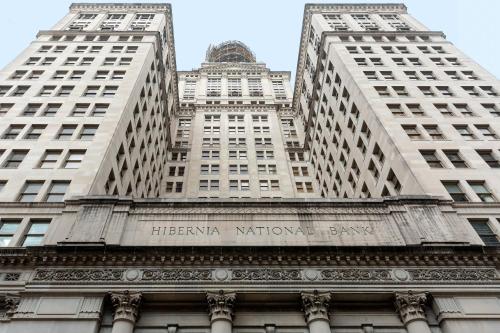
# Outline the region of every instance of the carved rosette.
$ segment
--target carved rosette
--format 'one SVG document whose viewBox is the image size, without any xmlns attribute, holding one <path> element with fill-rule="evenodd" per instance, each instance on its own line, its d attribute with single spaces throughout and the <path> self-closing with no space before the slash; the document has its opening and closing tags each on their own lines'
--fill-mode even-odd
<svg viewBox="0 0 500 333">
<path fill-rule="evenodd" d="M 404 293 L 395 293 L 395 306 L 399 314 L 402 321 L 405 325 L 415 320 L 426 320 L 425 312 L 424 308 L 427 301 L 427 293 L 414 293 L 411 291 Z"/>
<path fill-rule="evenodd" d="M 307 324 L 315 320 L 329 320 L 328 312 L 330 304 L 331 299 L 331 295 L 329 292 L 325 293 L 319 293 L 316 289 L 312 292 L 302 292 L 301 294 L 304 313 Z"/>
<path fill-rule="evenodd" d="M 120 320 L 126 320 L 135 323 L 138 318 L 140 305 L 142 300 L 142 292 L 131 292 L 127 290 L 121 292 L 109 292 L 111 302 L 114 310 L 114 317 L 113 321 Z"/>
<path fill-rule="evenodd" d="M 1 307 L 6 310 L 5 311 L 5 316 L 6 318 L 10 318 L 16 313 L 18 306 L 20 302 L 20 298 L 18 295 L 10 294 L 5 294 L 0 297 L 0 307 Z"/>
<path fill-rule="evenodd" d="M 225 320 L 232 321 L 234 314 L 234 307 L 236 300 L 236 293 L 225 293 L 222 289 L 216 293 L 211 292 L 207 292 L 207 300 L 209 307 L 209 313 L 210 321 L 212 322 L 216 320 Z"/>
</svg>

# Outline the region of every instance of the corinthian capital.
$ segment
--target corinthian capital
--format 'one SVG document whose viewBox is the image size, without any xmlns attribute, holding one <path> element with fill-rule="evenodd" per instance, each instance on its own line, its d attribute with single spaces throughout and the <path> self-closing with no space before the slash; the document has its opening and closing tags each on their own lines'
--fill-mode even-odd
<svg viewBox="0 0 500 333">
<path fill-rule="evenodd" d="M 211 292 L 207 292 L 207 300 L 209 307 L 209 314 L 211 322 L 222 319 L 232 321 L 234 314 L 234 307 L 236 299 L 236 293 L 225 293 L 221 290 L 216 293 Z"/>
<path fill-rule="evenodd" d="M 11 318 L 15 313 L 20 302 L 20 298 L 19 295 L 13 294 L 5 294 L 0 296 L 0 307 L 4 308 L 5 310 L 5 315 L 7 318 Z"/>
<path fill-rule="evenodd" d="M 424 307 L 427 301 L 427 297 L 426 293 L 413 293 L 410 289 L 410 291 L 402 293 L 395 293 L 395 306 L 400 316 L 402 321 L 405 325 L 412 321 L 417 320 L 426 320 L 425 314 Z"/>
<path fill-rule="evenodd" d="M 142 299 L 142 293 L 138 292 L 131 292 L 127 290 L 121 292 L 111 292 L 109 293 L 112 305 L 114 309 L 114 321 L 119 320 L 127 320 L 135 323 L 138 318 L 139 313 L 139 309 Z"/>
<path fill-rule="evenodd" d="M 325 293 L 319 293 L 316 289 L 312 292 L 302 292 L 301 295 L 304 313 L 306 321 L 308 324 L 312 321 L 320 319 L 329 320 L 328 311 L 330 305 L 331 295 L 329 292 Z"/>
</svg>

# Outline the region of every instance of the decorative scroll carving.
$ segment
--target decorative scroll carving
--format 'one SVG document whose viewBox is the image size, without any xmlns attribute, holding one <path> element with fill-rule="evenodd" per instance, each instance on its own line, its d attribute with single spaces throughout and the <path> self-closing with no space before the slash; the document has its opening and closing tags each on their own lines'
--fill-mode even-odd
<svg viewBox="0 0 500 333">
<path fill-rule="evenodd" d="M 131 292 L 127 290 L 121 292 L 109 292 L 111 302 L 114 310 L 114 317 L 113 321 L 120 320 L 126 320 L 135 323 L 138 318 L 139 313 L 139 309 L 142 299 L 142 292 Z"/>
<path fill-rule="evenodd" d="M 6 310 L 5 312 L 5 316 L 6 318 L 10 318 L 16 313 L 18 306 L 20 302 L 20 298 L 18 295 L 14 294 L 7 294 L 0 296 L 0 307 Z"/>
<path fill-rule="evenodd" d="M 413 293 L 411 290 L 405 293 L 395 293 L 395 306 L 401 318 L 402 322 L 406 325 L 410 322 L 416 320 L 426 320 L 425 314 L 424 307 L 427 301 L 427 297 L 426 293 Z"/>
<path fill-rule="evenodd" d="M 147 281 L 159 281 L 188 280 L 212 280 L 212 270 L 208 269 L 195 269 L 191 270 L 187 269 L 174 269 L 170 270 L 154 269 L 143 270 L 142 280 Z"/>
<path fill-rule="evenodd" d="M 44 269 L 40 270 L 37 270 L 35 275 L 33 279 L 35 281 L 69 281 L 67 282 L 76 281 L 117 281 L 122 280 L 123 274 L 126 269 L 49 269 L 45 270 Z"/>
<path fill-rule="evenodd" d="M 301 274 L 299 269 L 288 270 L 266 269 L 236 269 L 232 271 L 232 280 L 302 280 Z"/>
<path fill-rule="evenodd" d="M 364 280 L 367 281 L 389 281 L 393 279 L 391 276 L 389 269 L 331 269 L 327 270 L 321 270 L 321 276 L 323 280 L 348 281 Z"/>
<path fill-rule="evenodd" d="M 316 289 L 312 292 L 302 292 L 301 295 L 304 313 L 306 321 L 308 324 L 312 321 L 320 319 L 329 320 L 328 311 L 330 305 L 331 295 L 330 293 L 319 293 Z"/>
<path fill-rule="evenodd" d="M 222 290 L 218 290 L 220 291 L 216 293 L 211 292 L 207 292 L 207 300 L 209 307 L 209 313 L 210 321 L 212 322 L 216 320 L 227 320 L 232 321 L 234 314 L 234 307 L 236 300 L 236 293 L 226 293 Z"/>
<path fill-rule="evenodd" d="M 419 281 L 486 281 L 490 281 L 495 280 L 496 273 L 494 269 L 465 269 L 460 268 L 456 269 L 410 269 L 406 270 L 410 273 L 412 280 Z"/>
</svg>

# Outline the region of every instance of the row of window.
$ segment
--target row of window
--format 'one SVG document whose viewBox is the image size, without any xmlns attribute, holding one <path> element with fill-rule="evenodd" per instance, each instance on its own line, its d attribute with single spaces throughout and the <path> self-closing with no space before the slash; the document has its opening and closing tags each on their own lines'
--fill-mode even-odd
<svg viewBox="0 0 500 333">
<path fill-rule="evenodd" d="M 480 201 L 485 202 L 494 202 L 498 200 L 495 197 L 491 192 L 484 181 L 462 181 L 448 180 L 446 181 L 442 181 L 442 183 L 453 200 L 457 202 L 466 202 L 473 201 L 473 195 L 476 195 Z"/>
<path fill-rule="evenodd" d="M 89 124 L 78 125 L 76 124 L 62 124 L 54 138 L 58 140 L 69 140 L 73 139 L 84 140 L 93 140 L 99 125 Z M 12 140 L 20 138 L 27 140 L 37 140 L 41 135 L 46 126 L 45 124 L 36 124 L 29 126 L 22 124 L 11 124 L 2 135 L 0 139 L 8 140 L 6 139 Z M 27 130 L 23 129 L 27 128 Z"/>
<path fill-rule="evenodd" d="M 447 86 L 417 86 L 423 96 L 432 97 L 451 97 L 456 95 L 456 92 L 455 92 Z M 377 92 L 380 97 L 409 97 L 410 95 L 408 91 L 405 86 L 374 86 L 375 91 Z M 461 86 L 462 90 L 470 96 L 477 97 L 494 97 L 498 95 L 497 91 L 491 86 Z M 453 89 L 458 89 L 458 87 L 454 87 Z"/>
<path fill-rule="evenodd" d="M 438 125 L 428 124 L 421 125 L 413 124 L 408 124 L 404 125 L 401 125 L 403 129 L 411 140 L 424 140 L 428 139 L 435 140 L 447 140 L 447 139 L 440 129 Z M 480 125 L 454 124 L 453 127 L 465 140 L 494 140 L 498 139 L 497 134 L 491 129 L 489 125 Z"/>
<path fill-rule="evenodd" d="M 73 49 L 73 53 L 88 53 L 97 54 L 104 50 L 106 50 L 104 46 L 98 45 L 88 46 L 90 45 L 78 45 Z M 43 45 L 36 51 L 39 53 L 62 53 L 67 49 L 67 45 Z M 109 50 L 110 53 L 120 53 L 133 54 L 137 52 L 139 46 L 133 46 L 113 45 Z"/>
<path fill-rule="evenodd" d="M 461 62 L 455 57 L 444 57 L 446 58 L 438 57 L 429 57 L 430 63 L 440 67 L 451 66 L 462 66 Z M 420 58 L 416 57 L 395 57 L 390 59 L 395 65 L 408 67 L 409 66 L 423 66 L 423 63 Z M 358 66 L 364 67 L 371 66 L 385 66 L 385 65 L 382 59 L 377 57 L 370 57 L 366 58 L 354 58 L 354 60 Z"/>
<path fill-rule="evenodd" d="M 44 85 L 35 96 L 42 97 L 66 97 L 70 96 L 75 86 L 71 85 L 64 85 L 60 86 L 52 85 Z M 114 97 L 118 89 L 118 86 L 109 86 L 87 86 L 81 96 L 86 97 Z M 18 97 L 22 97 L 29 90 L 30 86 L 24 85 L 16 86 L 15 85 L 13 89 L 12 86 L 2 85 L 0 88 L 0 97 L 5 96 Z"/>
<path fill-rule="evenodd" d="M 46 233 L 51 222 L 51 219 L 39 218 L 30 218 L 24 228 L 21 228 L 23 219 L 21 218 L 2 218 L 0 221 L 0 247 L 15 246 L 33 246 L 40 245 Z M 17 243 L 13 243 L 16 235 L 19 240 Z M 22 236 L 18 234 L 22 232 Z"/>
<path fill-rule="evenodd" d="M 75 70 L 71 71 L 65 70 L 56 70 L 51 77 L 51 79 L 56 80 L 81 80 L 86 73 L 86 71 L 82 70 Z M 40 78 L 46 71 L 40 70 L 17 70 L 8 78 L 11 80 L 36 80 Z M 110 70 L 100 70 L 95 73 L 93 80 L 123 80 L 127 71 L 122 70 L 108 71 Z"/>
<path fill-rule="evenodd" d="M 131 21 L 126 30 L 135 31 L 143 31 L 149 28 L 156 14 L 150 13 L 137 13 Z M 98 30 L 108 31 L 112 31 L 118 28 L 122 23 L 126 16 L 126 14 L 122 13 L 108 13 L 106 17 L 100 21 Z M 86 14 L 80 14 L 68 25 L 67 30 L 76 31 L 80 31 L 88 28 L 91 23 L 96 19 L 98 14 L 90 13 Z"/>
<path fill-rule="evenodd" d="M 83 160 L 86 150 L 76 149 L 71 149 L 66 152 L 64 157 L 61 161 L 61 157 L 63 154 L 63 150 L 59 149 L 55 149 L 51 150 L 46 150 L 42 157 L 36 166 L 37 168 L 48 169 L 56 168 L 73 169 L 79 168 Z M 13 149 L 7 156 L 4 162 L 2 163 L 1 168 L 14 169 L 18 168 L 28 154 L 30 150 L 22 149 Z M 4 154 L 4 150 L 0 150 L 0 156 Z"/>
<path fill-rule="evenodd" d="M 245 118 L 245 114 L 239 114 L 237 115 L 233 114 L 229 114 L 228 113 L 227 118 L 229 122 L 244 122 Z M 221 114 L 205 114 L 204 117 L 205 122 L 220 122 L 221 118 Z M 253 122 L 267 122 L 268 120 L 268 115 L 257 114 L 253 114 L 252 113 L 251 118 Z M 187 126 L 186 123 L 186 119 L 181 119 L 178 123 L 184 122 L 183 126 Z"/>
<path fill-rule="evenodd" d="M 405 79 L 414 81 L 427 80 L 435 81 L 439 79 L 436 76 L 433 71 L 403 71 L 405 77 L 398 78 L 398 76 L 395 76 L 392 71 L 365 71 L 363 72 L 368 80 L 379 81 L 383 80 L 388 81 L 405 80 Z M 464 80 L 479 80 L 479 77 L 472 71 L 443 71 L 448 77 L 443 79 L 449 79 L 457 81 Z"/>
<path fill-rule="evenodd" d="M 459 150 L 421 150 L 420 152 L 430 167 L 435 168 L 448 168 L 452 166 L 456 168 L 470 168 L 469 164 L 465 161 L 463 157 L 459 152 Z M 500 168 L 500 163 L 496 155 L 498 152 L 495 153 L 491 150 L 476 150 L 476 152 L 482 159 L 482 160 L 492 168 Z"/>
<path fill-rule="evenodd" d="M 71 42 L 75 41 L 98 42 L 105 42 L 109 41 L 126 42 L 141 42 L 144 36 L 140 35 L 133 35 L 135 36 L 127 35 L 112 36 L 110 35 L 82 35 L 80 34 L 76 35 L 70 34 L 72 35 L 61 35 L 52 35 L 49 41 L 58 41 Z"/>
<path fill-rule="evenodd" d="M 442 116 L 447 117 L 457 117 L 459 114 L 463 117 L 475 117 L 479 115 L 466 103 L 454 103 L 450 104 L 446 103 L 434 103 L 433 105 L 436 110 L 439 111 Z M 410 116 L 419 117 L 424 117 L 428 116 L 420 104 L 409 103 L 411 104 L 386 104 L 393 116 L 400 117 L 406 117 Z M 495 117 L 500 117 L 500 110 L 498 106 L 492 103 L 481 103 L 482 111 L 484 111 Z"/>
<path fill-rule="evenodd" d="M 60 109 L 62 105 L 61 103 L 50 103 L 46 104 L 38 103 L 28 103 L 24 109 L 21 112 L 19 116 L 28 117 L 38 116 L 49 117 L 54 117 Z M 106 103 L 98 103 L 94 104 L 86 103 L 76 103 L 71 111 L 70 116 L 77 117 L 89 116 L 96 117 L 104 117 L 110 105 Z M 0 116 L 3 116 L 12 109 L 15 103 L 0 103 Z"/>
<path fill-rule="evenodd" d="M 274 159 L 274 151 L 270 150 L 255 150 L 257 160 L 265 160 Z M 220 159 L 220 150 L 202 150 L 201 159 Z M 247 150 L 229 150 L 228 155 L 229 159 L 247 159 Z"/>
<path fill-rule="evenodd" d="M 444 54 L 449 53 L 442 47 L 444 46 L 436 45 L 426 46 L 422 45 L 418 45 L 413 48 L 413 46 L 385 46 L 383 45 L 379 47 L 381 51 L 387 54 L 410 54 L 420 52 L 426 54 Z M 371 46 L 346 46 L 346 50 L 351 54 L 374 54 L 379 53 L 377 47 L 375 47 L 375 52 Z"/>
<path fill-rule="evenodd" d="M 203 180 L 203 179 L 199 181 L 199 191 L 218 191 L 220 188 L 220 181 L 217 179 Z M 250 180 L 233 180 L 229 179 L 229 191 L 246 191 L 250 190 Z M 279 191 L 280 189 L 279 180 L 259 180 L 259 186 L 261 191 Z"/>
<path fill-rule="evenodd" d="M 96 58 L 92 57 L 68 57 L 59 65 L 70 66 L 90 66 Z M 127 66 L 131 64 L 133 57 L 105 57 L 101 65 L 104 66 Z M 54 64 L 56 57 L 30 57 L 25 61 L 24 65 L 29 66 L 48 66 Z"/>
</svg>

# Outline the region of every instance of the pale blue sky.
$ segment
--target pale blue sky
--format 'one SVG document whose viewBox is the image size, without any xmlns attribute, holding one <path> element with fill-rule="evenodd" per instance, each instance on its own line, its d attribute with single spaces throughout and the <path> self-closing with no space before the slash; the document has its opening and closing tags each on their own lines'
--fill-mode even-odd
<svg viewBox="0 0 500 333">
<path fill-rule="evenodd" d="M 266 62 L 271 69 L 295 71 L 303 12 L 305 1 L 295 0 L 173 0 L 169 1 L 172 5 L 178 70 L 187 70 L 195 68 L 202 62 L 208 45 L 230 39 L 238 39 L 249 45 L 256 54 L 258 60 Z M 500 12 L 500 0 L 409 0 L 405 2 L 411 14 L 432 30 L 441 30 L 447 35 L 448 39 L 498 78 L 500 77 L 500 46 L 498 13 Z M 33 40 L 38 30 L 48 29 L 65 14 L 72 0 L 1 0 L 0 5 L 0 69 L 9 62 Z M 140 0 L 119 2 L 141 2 Z M 360 2 L 358 1 L 335 1 L 339 2 Z M 364 0 L 363 2 L 384 2 Z M 317 2 L 336 2 L 334 1 L 313 1 Z M 95 0 L 94 2 L 111 2 Z"/>
</svg>

